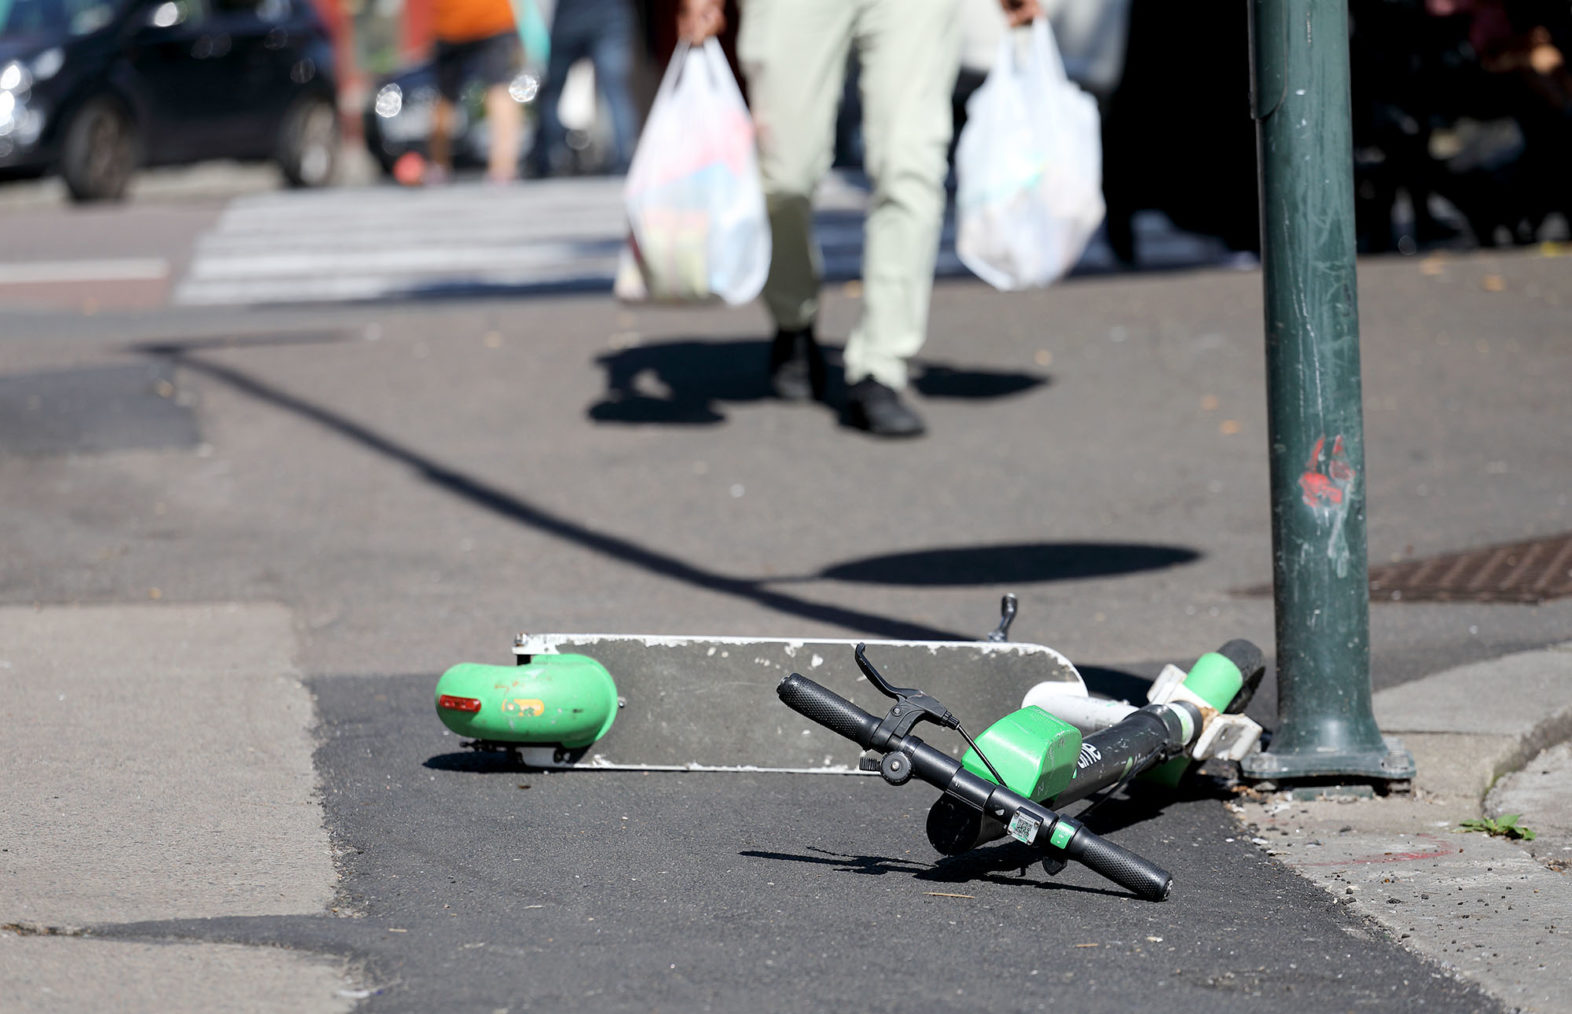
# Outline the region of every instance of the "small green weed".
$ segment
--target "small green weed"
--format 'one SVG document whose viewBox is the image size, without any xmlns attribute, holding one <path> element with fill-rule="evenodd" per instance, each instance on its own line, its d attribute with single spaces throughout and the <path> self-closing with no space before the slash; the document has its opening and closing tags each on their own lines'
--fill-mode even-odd
<svg viewBox="0 0 1572 1014">
<path fill-rule="evenodd" d="M 1521 814 L 1504 814 L 1498 818 L 1484 818 L 1463 820 L 1458 827 L 1463 831 L 1475 831 L 1515 840 L 1531 841 L 1536 837 L 1536 833 L 1531 829 L 1518 823 L 1521 818 Z"/>
</svg>

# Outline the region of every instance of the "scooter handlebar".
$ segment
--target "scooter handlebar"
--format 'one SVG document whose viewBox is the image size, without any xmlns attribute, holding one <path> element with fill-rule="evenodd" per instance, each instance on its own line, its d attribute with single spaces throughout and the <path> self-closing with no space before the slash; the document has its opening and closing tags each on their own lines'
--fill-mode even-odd
<svg viewBox="0 0 1572 1014">
<path fill-rule="evenodd" d="M 1077 831 L 1063 849 L 1066 856 L 1079 862 L 1108 879 L 1142 897 L 1155 901 L 1165 900 L 1172 889 L 1172 876 L 1156 865 L 1136 854 L 1075 824 Z"/>
<path fill-rule="evenodd" d="M 1049 819 L 1056 819 L 1072 828 L 1074 833 L 1063 847 L 1064 854 L 1141 897 L 1161 901 L 1169 895 L 1173 878 L 1158 866 L 1086 829 L 1077 822 L 1045 810 L 1003 788 L 994 788 L 996 800 L 1000 795 L 1011 797 Z M 799 674 L 793 672 L 778 683 L 777 693 L 784 705 L 869 750 L 881 720 L 834 692 Z M 975 777 L 964 773 L 960 777 Z"/>
<path fill-rule="evenodd" d="M 799 674 L 793 672 L 778 683 L 777 693 L 782 702 L 794 711 L 867 749 L 871 746 L 873 736 L 880 723 L 879 719 L 834 692 Z"/>
</svg>

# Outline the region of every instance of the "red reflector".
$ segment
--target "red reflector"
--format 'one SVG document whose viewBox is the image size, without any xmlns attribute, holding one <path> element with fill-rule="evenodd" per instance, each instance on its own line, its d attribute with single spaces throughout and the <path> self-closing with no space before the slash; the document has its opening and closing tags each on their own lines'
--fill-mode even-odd
<svg viewBox="0 0 1572 1014">
<path fill-rule="evenodd" d="M 472 698 L 456 697 L 444 694 L 439 696 L 437 704 L 439 708 L 472 713 L 478 712 L 481 708 L 481 700 Z"/>
</svg>

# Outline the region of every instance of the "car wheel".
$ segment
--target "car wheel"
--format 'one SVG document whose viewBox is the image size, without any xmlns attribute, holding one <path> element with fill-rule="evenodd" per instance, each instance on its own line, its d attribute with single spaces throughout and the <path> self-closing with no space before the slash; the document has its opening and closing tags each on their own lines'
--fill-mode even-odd
<svg viewBox="0 0 1572 1014">
<path fill-rule="evenodd" d="M 134 125 L 125 107 L 110 97 L 101 97 L 89 101 L 78 111 L 66 130 L 60 161 L 60 171 L 71 197 L 78 202 L 122 199 L 137 162 L 137 142 Z"/>
<path fill-rule="evenodd" d="M 337 110 L 329 100 L 314 97 L 300 103 L 286 120 L 280 144 L 279 165 L 288 184 L 294 187 L 320 187 L 331 183 L 335 173 L 341 141 Z"/>
</svg>

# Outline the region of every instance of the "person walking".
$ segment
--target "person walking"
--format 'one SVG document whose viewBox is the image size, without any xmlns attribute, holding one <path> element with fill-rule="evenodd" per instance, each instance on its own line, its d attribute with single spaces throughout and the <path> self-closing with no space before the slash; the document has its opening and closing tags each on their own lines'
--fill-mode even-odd
<svg viewBox="0 0 1572 1014">
<path fill-rule="evenodd" d="M 925 342 L 934 266 L 944 210 L 948 147 L 952 132 L 951 94 L 957 74 L 961 36 L 956 0 L 741 0 L 738 53 L 756 126 L 760 168 L 773 237 L 772 261 L 763 299 L 777 327 L 769 362 L 772 389 L 779 398 L 796 401 L 824 398 L 828 370 L 815 333 L 822 269 L 812 235 L 812 195 L 832 161 L 835 118 L 849 52 L 855 47 L 859 63 L 866 169 L 873 187 L 865 234 L 862 318 L 845 345 L 846 424 L 881 437 L 913 437 L 925 432 L 924 420 L 901 398 L 907 383 L 907 362 Z M 677 32 L 686 41 L 698 44 L 724 30 L 723 0 L 680 0 Z M 1024 24 L 1041 14 L 1037 0 L 1000 0 L 1011 26 Z"/>
<path fill-rule="evenodd" d="M 633 48 L 637 27 L 635 12 L 628 0 L 557 0 L 552 17 L 549 65 L 538 97 L 539 129 L 530 157 L 531 174 L 538 177 L 552 176 L 564 167 L 567 135 L 557 109 L 571 66 L 581 59 L 590 59 L 598 90 L 605 98 L 611 123 L 611 154 L 606 170 L 616 175 L 627 172 L 637 138 L 637 115 L 631 95 Z"/>
<path fill-rule="evenodd" d="M 513 181 L 517 176 L 523 124 L 522 110 L 509 93 L 509 86 L 522 65 L 522 49 L 510 0 L 436 0 L 433 12 L 435 42 L 434 63 L 439 95 L 433 114 L 429 151 L 432 167 L 425 176 L 427 182 L 438 182 L 452 175 L 451 147 L 454 109 L 461 101 L 465 89 L 473 80 L 483 85 L 486 117 L 489 126 L 488 179 L 497 182 Z"/>
</svg>

